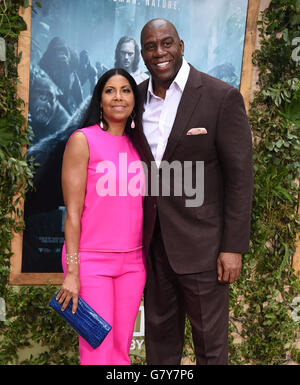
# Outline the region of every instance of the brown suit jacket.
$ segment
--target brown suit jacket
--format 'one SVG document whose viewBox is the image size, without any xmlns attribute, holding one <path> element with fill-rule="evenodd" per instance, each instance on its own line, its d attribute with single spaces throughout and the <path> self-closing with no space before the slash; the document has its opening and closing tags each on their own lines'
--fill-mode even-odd
<svg viewBox="0 0 300 385">
<path fill-rule="evenodd" d="M 245 110 L 243 99 L 239 91 L 226 83 L 201 72 L 190 66 L 190 73 L 177 112 L 174 124 L 168 140 L 163 159 L 169 162 L 178 161 L 192 161 L 193 178 L 195 182 L 195 161 L 204 161 L 204 203 L 198 207 L 186 207 L 186 199 L 192 199 L 186 196 L 173 196 L 171 187 L 171 196 L 151 196 L 150 165 L 154 160 L 140 123 L 137 126 L 133 141 L 148 169 L 148 194 L 144 200 L 144 245 L 147 253 L 151 241 L 156 241 L 152 238 L 157 213 L 159 217 L 164 244 L 172 269 L 179 274 L 185 274 L 211 270 L 216 268 L 216 262 L 219 252 L 247 252 L 249 247 L 250 218 L 253 184 L 252 145 L 251 132 Z M 141 122 L 142 113 L 148 85 L 148 79 L 139 85 L 140 97 L 140 110 L 136 121 Z M 187 131 L 195 127 L 204 127 L 208 134 L 200 135 L 187 135 Z M 158 173 L 160 179 L 164 174 L 161 166 Z"/>
</svg>

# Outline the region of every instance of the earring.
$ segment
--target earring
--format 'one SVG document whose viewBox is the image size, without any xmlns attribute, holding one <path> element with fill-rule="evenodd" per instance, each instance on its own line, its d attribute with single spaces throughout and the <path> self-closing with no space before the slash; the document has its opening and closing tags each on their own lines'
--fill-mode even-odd
<svg viewBox="0 0 300 385">
<path fill-rule="evenodd" d="M 102 107 L 100 110 L 100 124 L 99 124 L 102 130 L 104 127 L 102 119 Z"/>
<path fill-rule="evenodd" d="M 134 129 L 135 127 L 134 117 L 130 116 L 132 120 L 131 123 L 131 129 Z"/>
</svg>

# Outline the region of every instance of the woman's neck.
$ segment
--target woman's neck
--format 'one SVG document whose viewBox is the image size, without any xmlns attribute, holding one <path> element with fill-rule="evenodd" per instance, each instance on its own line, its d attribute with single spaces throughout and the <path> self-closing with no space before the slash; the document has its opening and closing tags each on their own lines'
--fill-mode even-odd
<svg viewBox="0 0 300 385">
<path fill-rule="evenodd" d="M 108 127 L 107 132 L 116 136 L 122 136 L 124 135 L 126 123 L 122 122 L 108 122 Z"/>
</svg>

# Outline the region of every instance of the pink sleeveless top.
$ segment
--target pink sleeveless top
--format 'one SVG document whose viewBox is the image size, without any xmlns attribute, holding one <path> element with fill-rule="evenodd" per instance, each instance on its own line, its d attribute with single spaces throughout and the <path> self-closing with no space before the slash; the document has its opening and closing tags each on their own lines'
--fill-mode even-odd
<svg viewBox="0 0 300 385">
<path fill-rule="evenodd" d="M 79 247 L 80 251 L 107 251 L 115 252 L 136 250 L 143 247 L 142 241 L 143 237 L 143 201 L 145 186 L 145 177 L 143 167 L 138 154 L 128 136 L 116 136 L 101 129 L 98 125 L 76 130 L 84 133 L 88 142 L 90 155 L 88 165 L 85 201 L 81 219 L 81 233 Z"/>
</svg>

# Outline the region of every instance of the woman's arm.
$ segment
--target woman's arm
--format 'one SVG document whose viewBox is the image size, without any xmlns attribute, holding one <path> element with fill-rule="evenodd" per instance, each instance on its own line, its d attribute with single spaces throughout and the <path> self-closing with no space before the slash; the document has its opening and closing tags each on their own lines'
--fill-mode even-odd
<svg viewBox="0 0 300 385">
<path fill-rule="evenodd" d="M 84 134 L 80 132 L 76 132 L 71 137 L 66 147 L 63 158 L 62 171 L 62 187 L 66 211 L 65 224 L 64 228 L 65 234 L 65 241 L 67 257 L 67 269 L 65 279 L 57 298 L 63 304 L 61 309 L 64 310 L 72 298 L 73 304 L 72 311 L 75 312 L 78 304 L 78 295 L 80 287 L 79 272 L 80 265 L 77 256 L 79 245 L 81 216 L 84 204 L 87 176 L 87 170 L 89 158 L 89 149 L 87 140 Z"/>
</svg>

